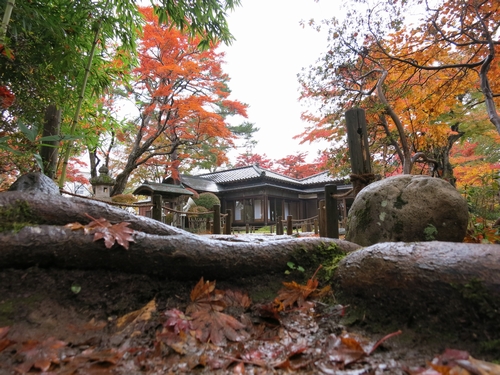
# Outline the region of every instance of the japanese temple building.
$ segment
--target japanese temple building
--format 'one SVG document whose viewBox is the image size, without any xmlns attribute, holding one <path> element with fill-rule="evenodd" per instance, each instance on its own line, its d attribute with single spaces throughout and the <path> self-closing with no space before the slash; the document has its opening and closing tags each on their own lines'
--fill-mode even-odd
<svg viewBox="0 0 500 375">
<path fill-rule="evenodd" d="M 242 167 L 193 176 L 187 175 L 180 175 L 180 182 L 183 188 L 191 189 L 199 193 L 210 192 L 218 196 L 221 202 L 221 212 L 225 212 L 228 208 L 232 210 L 233 226 L 240 226 L 248 224 L 254 226 L 262 226 L 275 224 L 279 217 L 285 219 L 289 214 L 295 219 L 304 220 L 318 215 L 319 201 L 325 198 L 325 185 L 332 184 L 337 186 L 337 194 L 342 194 L 350 190 L 352 186 L 344 181 L 330 177 L 329 172 L 324 172 L 302 179 L 295 179 L 261 168 L 257 165 L 250 166 Z M 345 218 L 348 209 L 352 203 L 353 197 L 347 197 L 338 199 L 340 219 Z M 163 182 L 170 185 L 174 183 L 173 178 L 168 178 Z"/>
</svg>

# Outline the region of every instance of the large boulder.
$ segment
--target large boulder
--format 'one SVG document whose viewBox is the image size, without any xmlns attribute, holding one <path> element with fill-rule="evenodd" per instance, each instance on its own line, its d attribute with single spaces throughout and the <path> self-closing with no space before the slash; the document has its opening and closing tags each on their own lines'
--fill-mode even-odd
<svg viewBox="0 0 500 375">
<path fill-rule="evenodd" d="M 447 331 L 468 340 L 491 341 L 500 339 L 500 246 L 495 244 L 482 244 L 439 242 L 434 241 L 413 243 L 380 243 L 352 252 L 339 262 L 332 281 L 338 302 L 349 306 L 350 322 L 358 321 L 374 326 L 386 325 L 411 328 L 418 332 L 431 332 L 433 336 L 438 332 Z"/>
<path fill-rule="evenodd" d="M 347 219 L 346 240 L 365 246 L 383 242 L 443 241 L 456 242 L 462 242 L 465 236 L 468 222 L 468 209 L 467 202 L 455 188 L 444 180 L 420 175 L 401 175 L 388 178 L 371 184 L 360 191 L 353 203 Z"/>
</svg>

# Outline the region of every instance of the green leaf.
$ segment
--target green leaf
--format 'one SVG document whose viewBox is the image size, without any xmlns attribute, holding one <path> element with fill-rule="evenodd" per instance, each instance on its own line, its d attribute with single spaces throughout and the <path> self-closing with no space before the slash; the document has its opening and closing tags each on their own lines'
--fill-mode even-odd
<svg viewBox="0 0 500 375">
<path fill-rule="evenodd" d="M 38 133 L 38 129 L 34 124 L 30 130 L 22 121 L 18 121 L 18 123 L 17 124 L 22 133 L 32 142 L 34 142 Z"/>
<path fill-rule="evenodd" d="M 76 284 L 74 284 L 71 286 L 71 290 L 74 294 L 78 294 L 81 290 L 82 289 L 80 285 Z"/>
<path fill-rule="evenodd" d="M 42 174 L 44 173 L 44 168 L 43 161 L 41 157 L 38 153 L 37 153 L 33 155 L 37 164 L 39 167 Z"/>
</svg>

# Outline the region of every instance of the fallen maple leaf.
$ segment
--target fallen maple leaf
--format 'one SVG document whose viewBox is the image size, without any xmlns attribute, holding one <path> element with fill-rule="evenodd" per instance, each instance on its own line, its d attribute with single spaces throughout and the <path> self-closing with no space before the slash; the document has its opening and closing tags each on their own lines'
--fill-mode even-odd
<svg viewBox="0 0 500 375">
<path fill-rule="evenodd" d="M 128 227 L 131 223 L 123 222 L 116 224 L 111 224 L 107 219 L 103 218 L 96 219 L 87 214 L 85 215 L 93 220 L 86 225 L 83 225 L 77 222 L 66 224 L 65 227 L 74 230 L 83 229 L 86 234 L 94 233 L 94 242 L 104 238 L 106 248 L 111 248 L 116 242 L 128 250 L 129 246 L 129 242 L 134 242 L 132 235 L 135 231 Z"/>
<path fill-rule="evenodd" d="M 243 330 L 246 326 L 233 317 L 231 316 L 216 310 L 201 310 L 192 314 L 192 325 L 196 332 L 196 336 L 200 341 L 205 342 L 210 341 L 216 345 L 221 346 L 226 345 L 226 339 L 233 341 L 245 341 L 249 336 L 247 332 Z"/>
<path fill-rule="evenodd" d="M 248 337 L 248 333 L 243 330 L 246 326 L 230 315 L 221 312 L 227 306 L 223 299 L 225 292 L 215 289 L 216 282 L 204 281 L 203 276 L 190 293 L 191 304 L 186 308 L 186 314 L 191 315 L 192 321 L 192 326 L 196 333 L 196 337 L 203 342 L 210 341 L 216 345 L 225 345 L 227 338 L 231 341 L 242 341 Z"/>
<path fill-rule="evenodd" d="M 177 309 L 172 309 L 164 312 L 164 315 L 168 318 L 164 324 L 163 324 L 167 329 L 172 328 L 175 333 L 178 334 L 182 331 L 186 333 L 193 329 L 191 322 L 191 318 L 187 316 L 181 311 Z"/>
<path fill-rule="evenodd" d="M 6 326 L 8 327 L 0 327 L 0 352 L 4 350 L 6 348 L 15 343 L 14 341 L 4 338 L 7 334 L 10 329 L 10 327 Z"/>
<path fill-rule="evenodd" d="M 325 359 L 316 363 L 323 373 L 336 373 L 337 370 L 357 361 L 364 357 L 371 355 L 377 348 L 377 347 L 390 338 L 402 333 L 398 331 L 389 334 L 378 340 L 375 344 L 371 345 L 363 337 L 350 335 L 345 333 L 340 336 L 333 334 L 329 335 L 323 348 L 322 351 L 325 355 Z"/>
<path fill-rule="evenodd" d="M 137 323 L 143 321 L 149 321 L 153 313 L 156 312 L 156 302 L 154 298 L 147 304 L 145 306 L 138 310 L 133 311 L 117 319 L 116 324 L 117 328 L 121 330 L 126 328 L 128 326 L 133 323 Z"/>
<path fill-rule="evenodd" d="M 51 337 L 42 342 L 39 342 L 35 340 L 29 340 L 23 343 L 19 351 L 24 357 L 25 361 L 20 365 L 16 367 L 16 371 L 23 373 L 27 373 L 32 368 L 38 369 L 44 372 L 48 371 L 51 365 L 60 363 L 60 358 L 59 354 L 61 349 L 67 345 L 66 343 Z"/>
<path fill-rule="evenodd" d="M 130 235 L 134 232 L 132 228 L 127 228 L 130 223 L 124 222 L 120 222 L 122 223 L 115 224 L 109 227 L 99 227 L 95 229 L 94 241 L 98 241 L 100 239 L 104 239 L 106 248 L 111 248 L 114 244 L 116 242 L 123 247 L 128 250 L 129 246 L 129 242 L 134 242 L 134 238 Z"/>
<path fill-rule="evenodd" d="M 225 290 L 222 299 L 226 306 L 229 307 L 241 307 L 245 309 L 249 308 L 252 302 L 248 294 L 241 291 Z"/>
<path fill-rule="evenodd" d="M 186 309 L 186 314 L 189 315 L 199 311 L 210 310 L 214 310 L 221 311 L 227 306 L 223 300 L 224 292 L 215 289 L 216 282 L 204 281 L 203 276 L 193 289 L 190 294 L 191 302 Z"/>
</svg>

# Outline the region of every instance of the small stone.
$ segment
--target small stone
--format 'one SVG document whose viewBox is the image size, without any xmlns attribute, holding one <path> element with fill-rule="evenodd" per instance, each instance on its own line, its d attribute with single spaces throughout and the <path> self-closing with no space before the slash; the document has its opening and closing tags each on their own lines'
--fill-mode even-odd
<svg viewBox="0 0 500 375">
<path fill-rule="evenodd" d="M 40 192 L 49 194 L 54 195 L 60 195 L 59 188 L 55 182 L 44 174 L 37 172 L 32 172 L 23 175 L 20 177 L 10 186 L 9 191 L 36 192 Z"/>
</svg>

